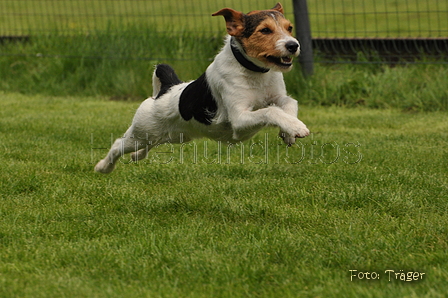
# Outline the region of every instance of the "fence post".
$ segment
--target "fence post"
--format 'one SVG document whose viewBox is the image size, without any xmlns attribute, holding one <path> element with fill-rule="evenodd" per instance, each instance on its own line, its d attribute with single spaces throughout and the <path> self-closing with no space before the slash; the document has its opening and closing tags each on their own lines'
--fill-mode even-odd
<svg viewBox="0 0 448 298">
<path fill-rule="evenodd" d="M 310 77 L 313 73 L 313 54 L 311 32 L 308 11 L 307 4 L 307 0 L 293 0 L 294 16 L 295 20 L 296 34 L 298 40 L 299 40 L 301 48 L 301 53 L 299 57 L 299 61 L 302 68 L 302 72 L 305 77 Z"/>
</svg>

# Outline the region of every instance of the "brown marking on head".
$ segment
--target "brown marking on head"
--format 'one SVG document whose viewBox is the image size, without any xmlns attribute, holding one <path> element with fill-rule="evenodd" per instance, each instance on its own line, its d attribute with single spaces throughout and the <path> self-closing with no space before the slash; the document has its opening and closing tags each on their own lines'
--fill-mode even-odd
<svg viewBox="0 0 448 298">
<path fill-rule="evenodd" d="M 281 3 L 277 3 L 273 8 L 269 10 L 265 10 L 265 11 L 269 11 L 272 10 L 280 12 L 283 16 L 284 12 L 284 10 L 282 5 Z M 247 14 L 247 15 L 256 14 L 264 11 L 258 10 L 255 11 L 252 11 Z"/>
<path fill-rule="evenodd" d="M 234 10 L 229 8 L 225 8 L 212 15 L 221 15 L 225 17 L 228 34 L 235 37 L 237 41 L 241 44 L 247 56 L 258 60 L 263 66 L 276 69 L 282 71 L 290 70 L 292 63 L 292 57 L 299 55 L 298 43 L 296 39 L 292 37 L 292 23 L 284 17 L 282 4 L 277 3 L 275 7 L 269 10 L 262 10 L 252 11 L 246 14 Z M 297 44 L 295 52 L 293 44 Z"/>
<path fill-rule="evenodd" d="M 244 29 L 244 14 L 241 12 L 239 12 L 230 8 L 225 8 L 213 14 L 212 15 L 212 16 L 216 16 L 220 15 L 224 16 L 224 17 L 226 21 L 226 26 L 228 34 L 232 36 L 237 36 L 241 34 L 241 33 Z"/>
</svg>

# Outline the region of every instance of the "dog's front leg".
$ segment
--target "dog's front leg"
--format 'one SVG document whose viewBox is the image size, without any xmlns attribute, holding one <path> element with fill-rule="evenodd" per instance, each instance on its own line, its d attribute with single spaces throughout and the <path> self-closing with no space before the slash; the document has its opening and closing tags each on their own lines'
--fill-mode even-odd
<svg viewBox="0 0 448 298">
<path fill-rule="evenodd" d="M 276 101 L 276 105 L 281 108 L 284 112 L 296 118 L 298 117 L 298 104 L 296 100 L 288 96 L 285 96 Z M 291 145 L 295 143 L 295 140 L 296 136 L 288 134 L 288 132 L 281 129 L 280 130 L 279 135 L 283 140 L 286 144 Z M 308 134 L 298 137 L 303 137 L 307 135 L 310 134 L 308 130 Z M 306 125 L 302 123 L 306 128 Z M 298 120 L 301 122 L 299 119 Z"/>
<path fill-rule="evenodd" d="M 277 106 L 271 106 L 253 111 L 248 109 L 239 111 L 233 115 L 237 115 L 231 118 L 232 127 L 234 132 L 233 138 L 238 141 L 244 135 L 251 131 L 257 130 L 264 126 L 275 126 L 279 127 L 281 131 L 285 133 L 284 141 L 290 144 L 294 143 L 295 138 L 301 138 L 309 135 L 309 131 L 305 124 L 299 120 L 294 116 L 287 113 L 281 108 Z"/>
</svg>

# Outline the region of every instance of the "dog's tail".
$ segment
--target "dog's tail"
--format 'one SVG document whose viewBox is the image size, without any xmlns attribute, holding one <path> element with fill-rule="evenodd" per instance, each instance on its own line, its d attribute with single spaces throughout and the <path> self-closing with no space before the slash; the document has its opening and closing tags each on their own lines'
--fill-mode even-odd
<svg viewBox="0 0 448 298">
<path fill-rule="evenodd" d="M 153 80 L 152 78 L 153 86 L 153 98 L 157 99 L 166 93 L 172 86 L 180 84 L 182 82 L 178 77 L 172 67 L 166 64 L 158 64 L 153 74 Z"/>
</svg>

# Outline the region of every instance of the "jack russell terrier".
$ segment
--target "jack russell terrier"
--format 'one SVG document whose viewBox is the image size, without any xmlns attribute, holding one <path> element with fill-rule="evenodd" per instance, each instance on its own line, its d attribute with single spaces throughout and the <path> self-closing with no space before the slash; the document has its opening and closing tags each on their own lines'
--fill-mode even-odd
<svg viewBox="0 0 448 298">
<path fill-rule="evenodd" d="M 201 77 L 194 81 L 185 83 L 179 79 L 172 68 L 165 64 L 157 65 L 153 77 L 153 96 L 145 100 L 137 110 L 131 125 L 123 137 L 116 140 L 105 158 L 95 166 L 95 171 L 103 173 L 112 172 L 118 159 L 126 153 L 132 153 L 131 157 L 135 161 L 145 158 L 151 148 L 164 143 L 181 143 L 204 137 L 218 141 L 236 143 L 250 139 L 261 129 L 266 126 L 276 126 L 280 128 L 280 136 L 287 145 L 294 144 L 296 138 L 302 138 L 309 135 L 309 131 L 305 124 L 297 118 L 298 110 L 297 101 L 287 95 L 282 73 L 291 70 L 293 58 L 300 54 L 300 44 L 292 35 L 293 25 L 283 16 L 283 6 L 279 3 L 271 10 L 253 11 L 245 14 L 226 7 L 212 15 L 225 17 L 228 36 L 223 47 Z"/>
</svg>

